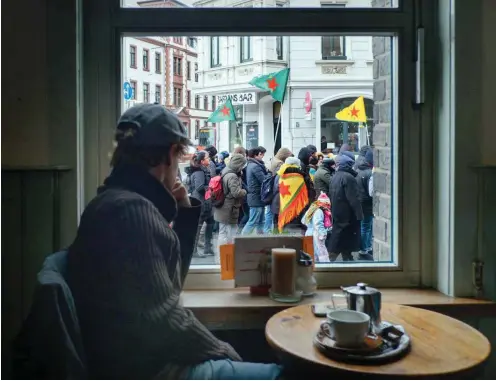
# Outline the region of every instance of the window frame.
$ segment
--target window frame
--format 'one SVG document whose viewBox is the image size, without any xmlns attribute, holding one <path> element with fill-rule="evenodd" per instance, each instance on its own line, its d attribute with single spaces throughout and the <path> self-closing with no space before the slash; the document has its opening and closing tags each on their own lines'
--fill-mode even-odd
<svg viewBox="0 0 496 381">
<path fill-rule="evenodd" d="M 143 82 L 143 94 L 142 92 L 143 98 L 143 103 L 150 103 L 150 83 L 148 82 Z M 146 90 L 146 97 L 145 94 L 145 88 Z"/>
<path fill-rule="evenodd" d="M 132 44 L 130 44 L 129 47 L 129 51 L 130 57 L 129 55 L 130 63 L 130 68 L 137 69 L 137 62 L 136 58 L 137 54 L 137 46 Z M 133 56 L 134 58 L 134 66 L 133 63 Z"/>
<path fill-rule="evenodd" d="M 321 38 L 321 58 L 323 61 L 332 60 L 347 60 L 346 47 L 346 36 L 323 36 Z M 329 38 L 330 39 L 329 44 L 332 45 L 332 38 L 336 38 L 336 37 L 340 38 L 341 50 L 343 54 L 334 56 L 330 55 L 328 56 L 324 56 L 324 43 L 325 39 Z"/>
<path fill-rule="evenodd" d="M 201 103 L 200 99 L 200 95 L 196 94 L 198 95 L 195 95 L 195 109 L 199 110 L 200 108 Z"/>
<path fill-rule="evenodd" d="M 203 98 L 203 110 L 209 111 L 208 110 L 209 101 L 208 103 L 208 97 L 206 94 Z"/>
<path fill-rule="evenodd" d="M 162 98 L 162 86 L 158 84 L 156 84 L 155 87 L 155 102 L 159 102 L 157 103 L 161 104 Z M 158 94 L 158 101 L 157 98 L 157 92 Z"/>
<path fill-rule="evenodd" d="M 139 35 L 168 36 L 179 33 L 184 36 L 217 36 L 234 35 L 269 36 L 305 34 L 320 36 L 328 34 L 367 35 L 394 33 L 398 35 L 397 42 L 399 49 L 397 56 L 398 64 L 397 108 L 393 114 L 397 121 L 399 148 L 403 151 L 397 158 L 397 165 L 400 169 L 398 182 L 398 219 L 399 253 L 398 266 L 389 269 L 384 267 L 375 269 L 361 265 L 350 267 L 342 266 L 316 273 L 320 286 L 333 286 L 352 283 L 356 280 L 362 280 L 380 287 L 388 286 L 403 287 L 428 286 L 433 284 L 433 277 L 421 272 L 425 263 L 433 262 L 432 240 L 426 238 L 420 226 L 432 225 L 433 211 L 421 208 L 422 202 L 432 200 L 432 175 L 421 170 L 417 162 L 410 158 L 417 157 L 423 137 L 432 133 L 432 124 L 420 124 L 420 113 L 410 105 L 414 88 L 413 62 L 415 34 L 413 19 L 415 13 L 414 0 L 403 0 L 398 8 L 370 9 L 345 9 L 278 8 L 276 18 L 273 8 L 220 9 L 215 12 L 199 8 L 138 9 L 121 8 L 118 0 L 103 2 L 88 0 L 87 6 L 100 16 L 85 25 L 85 47 L 86 57 L 98 57 L 93 61 L 85 60 L 85 69 L 89 83 L 85 88 L 85 125 L 86 135 L 84 155 L 88 160 L 85 166 L 84 203 L 90 199 L 108 171 L 108 144 L 103 142 L 97 145 L 90 141 L 93 131 L 104 131 L 114 124 L 121 112 L 121 76 L 119 68 L 122 63 L 122 37 Z M 232 288 L 232 281 L 219 281 L 218 270 L 206 268 L 191 269 L 185 287 L 218 288 Z M 221 21 L 227 18 L 231 21 L 228 25 Z M 96 164 L 91 157 L 100 157 Z M 107 50 L 110 54 L 97 54 Z"/>
<path fill-rule="evenodd" d="M 155 73 L 157 74 L 161 74 L 161 64 L 162 60 L 161 58 L 162 56 L 160 52 L 155 52 Z"/>
<path fill-rule="evenodd" d="M 253 36 L 241 36 L 239 40 L 240 44 L 240 63 L 250 62 L 253 61 L 252 37 Z M 248 48 L 247 56 L 245 56 L 245 46 L 249 47 Z"/>
<path fill-rule="evenodd" d="M 134 101 L 138 99 L 137 98 L 138 85 L 136 80 L 130 80 L 129 82 L 133 90 L 133 97 L 130 99 Z"/>
<path fill-rule="evenodd" d="M 220 59 L 220 36 L 214 36 L 210 37 L 210 67 L 212 68 L 219 67 L 221 66 Z M 217 54 L 214 60 L 214 55 L 213 51 L 214 41 L 217 49 L 216 50 Z"/>
<path fill-rule="evenodd" d="M 186 68 L 187 76 L 187 80 L 191 80 L 191 62 L 190 60 L 186 60 Z"/>
<path fill-rule="evenodd" d="M 144 71 L 150 71 L 150 64 L 149 55 L 150 49 L 146 48 L 143 48 L 142 60 L 143 70 Z M 145 63 L 145 57 L 146 59 L 146 66 Z"/>
</svg>

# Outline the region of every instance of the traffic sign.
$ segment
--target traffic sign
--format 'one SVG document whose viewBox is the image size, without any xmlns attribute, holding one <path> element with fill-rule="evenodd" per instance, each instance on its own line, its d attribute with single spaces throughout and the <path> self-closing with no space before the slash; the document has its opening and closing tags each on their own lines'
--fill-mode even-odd
<svg viewBox="0 0 496 381">
<path fill-rule="evenodd" d="M 125 100 L 127 101 L 132 99 L 134 94 L 133 95 L 134 91 L 130 83 L 129 82 L 125 82 L 123 86 L 123 95 Z"/>
</svg>

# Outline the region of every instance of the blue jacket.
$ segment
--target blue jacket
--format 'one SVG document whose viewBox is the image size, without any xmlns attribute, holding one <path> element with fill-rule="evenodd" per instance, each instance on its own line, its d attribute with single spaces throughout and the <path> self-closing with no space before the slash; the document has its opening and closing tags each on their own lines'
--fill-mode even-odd
<svg viewBox="0 0 496 381">
<path fill-rule="evenodd" d="M 268 173 L 264 163 L 258 159 L 248 158 L 248 164 L 246 170 L 246 174 L 247 184 L 248 190 L 247 201 L 249 207 L 264 207 L 265 203 L 261 199 L 261 186 Z"/>
<path fill-rule="evenodd" d="M 23 324 L 21 331 L 14 341 L 13 348 L 13 370 L 15 379 L 87 379 L 88 376 L 78 317 L 73 296 L 65 280 L 67 261 L 67 251 L 62 251 L 47 257 L 37 277 L 38 282 L 29 315 Z"/>
</svg>

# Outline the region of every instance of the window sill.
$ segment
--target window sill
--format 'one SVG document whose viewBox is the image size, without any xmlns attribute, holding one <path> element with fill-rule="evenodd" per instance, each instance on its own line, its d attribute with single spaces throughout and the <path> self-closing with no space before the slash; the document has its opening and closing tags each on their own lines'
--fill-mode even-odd
<svg viewBox="0 0 496 381">
<path fill-rule="evenodd" d="M 184 306 L 192 310 L 200 321 L 210 329 L 263 329 L 267 320 L 274 314 L 295 304 L 285 304 L 276 302 L 267 297 L 257 296 L 251 296 L 246 288 L 225 290 L 191 290 L 183 291 L 181 298 Z M 490 301 L 467 298 L 453 298 L 431 289 L 381 289 L 383 302 L 409 305 L 436 311 L 460 318 L 476 315 L 492 316 L 496 315 L 496 304 Z M 309 304 L 325 302 L 330 302 L 332 294 L 342 292 L 337 289 L 321 289 L 314 298 L 306 298 L 299 304 Z"/>
<path fill-rule="evenodd" d="M 345 58 L 341 59 L 337 58 L 338 59 L 322 60 L 318 60 L 314 62 L 318 65 L 330 65 L 328 64 L 337 65 L 350 66 L 354 64 L 355 62 L 355 60 L 348 60 Z"/>
</svg>

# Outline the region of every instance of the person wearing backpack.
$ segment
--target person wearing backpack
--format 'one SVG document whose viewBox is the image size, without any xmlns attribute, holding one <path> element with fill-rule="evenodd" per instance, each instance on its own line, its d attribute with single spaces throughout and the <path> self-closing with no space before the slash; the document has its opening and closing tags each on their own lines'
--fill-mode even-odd
<svg viewBox="0 0 496 381">
<path fill-rule="evenodd" d="M 263 230 L 264 211 L 265 205 L 261 198 L 261 188 L 263 182 L 267 176 L 267 170 L 263 161 L 263 158 L 266 151 L 262 146 L 249 150 L 249 155 L 246 171 L 246 176 L 248 191 L 247 200 L 249 208 L 249 219 L 242 231 L 242 235 L 247 235 L 252 234 L 254 230 Z"/>
<path fill-rule="evenodd" d="M 210 174 L 209 165 L 210 161 L 208 152 L 204 151 L 198 151 L 193 156 L 190 163 L 190 166 L 185 168 L 188 178 L 189 192 L 193 198 L 198 199 L 202 204 L 202 210 L 199 222 L 199 229 L 205 222 L 205 240 L 204 253 L 201 255 L 198 251 L 197 245 L 195 245 L 195 257 L 215 256 L 212 243 L 214 223 L 211 200 L 206 200 L 205 197 L 210 181 Z"/>
<path fill-rule="evenodd" d="M 226 168 L 221 171 L 221 189 L 223 193 L 224 202 L 218 207 L 214 206 L 214 220 L 219 223 L 219 230 L 218 245 L 232 243 L 237 230 L 237 227 L 240 210 L 247 192 L 242 186 L 241 173 L 247 162 L 246 158 L 240 154 L 234 154 L 231 158 Z M 220 253 L 216 253 L 216 263 L 220 265 Z"/>
</svg>

